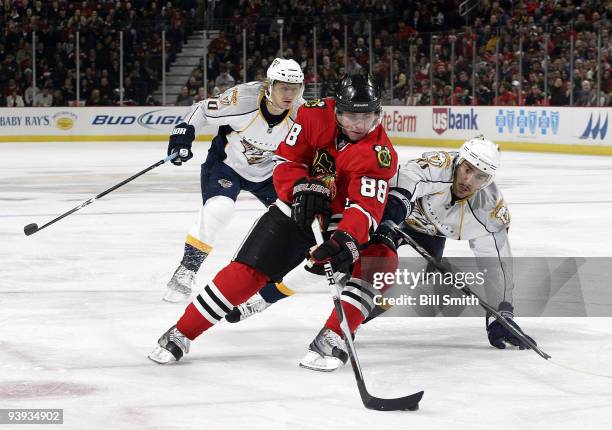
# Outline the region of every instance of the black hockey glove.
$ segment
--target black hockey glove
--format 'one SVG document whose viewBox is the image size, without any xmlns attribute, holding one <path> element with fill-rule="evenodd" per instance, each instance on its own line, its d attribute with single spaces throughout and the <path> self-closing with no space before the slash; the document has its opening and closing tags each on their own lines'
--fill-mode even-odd
<svg viewBox="0 0 612 430">
<path fill-rule="evenodd" d="M 372 235 L 370 239 L 370 243 L 381 243 L 387 246 L 393 250 L 397 252 L 397 249 L 401 243 L 402 236 L 395 230 L 396 224 L 391 221 L 385 221 L 380 224 L 376 230 Z"/>
<path fill-rule="evenodd" d="M 396 251 L 403 241 L 403 236 L 394 229 L 399 225 L 402 225 L 405 220 L 412 210 L 412 205 L 410 201 L 411 193 L 401 188 L 394 188 L 389 195 L 387 201 L 383 215 L 383 220 L 375 232 L 371 236 L 371 243 L 381 243 Z"/>
<path fill-rule="evenodd" d="M 169 155 L 175 152 L 180 154 L 170 162 L 175 165 L 180 165 L 193 157 L 193 154 L 191 150 L 192 143 L 195 138 L 195 129 L 193 125 L 190 125 L 183 122 L 177 125 L 172 131 L 170 136 L 167 154 Z"/>
<path fill-rule="evenodd" d="M 404 222 L 408 215 L 412 212 L 411 193 L 404 189 L 395 187 L 389 194 L 382 218 L 383 220 L 390 220 L 399 225 Z"/>
<path fill-rule="evenodd" d="M 489 341 L 492 346 L 501 349 L 505 349 L 507 344 L 517 347 L 522 350 L 525 349 L 529 349 L 529 346 L 515 336 L 501 324 L 498 322 L 492 314 L 487 314 L 486 319 L 486 328 Z M 530 336 L 526 335 L 513 319 L 512 311 L 504 310 L 504 307 L 512 309 L 512 305 L 506 302 L 502 302 L 500 305 L 500 312 L 507 322 L 515 328 L 527 338 L 535 344 L 538 345 Z"/>
<path fill-rule="evenodd" d="M 314 178 L 304 178 L 299 180 L 294 184 L 293 193 L 293 201 L 291 213 L 291 217 L 301 228 L 307 232 L 311 232 L 311 225 L 315 217 L 318 217 L 322 230 L 326 231 L 331 215 L 332 190 L 322 181 Z"/>
<path fill-rule="evenodd" d="M 315 266 L 320 266 L 327 262 L 330 262 L 334 271 L 344 273 L 350 273 L 352 264 L 356 262 L 359 257 L 359 246 L 356 240 L 348 233 L 341 231 L 336 231 L 330 239 L 313 249 L 310 253 L 310 258 Z"/>
</svg>

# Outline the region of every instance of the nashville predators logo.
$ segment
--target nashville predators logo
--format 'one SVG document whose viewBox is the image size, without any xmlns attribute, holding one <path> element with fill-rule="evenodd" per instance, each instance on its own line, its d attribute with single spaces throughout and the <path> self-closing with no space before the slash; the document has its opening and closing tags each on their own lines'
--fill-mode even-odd
<svg viewBox="0 0 612 430">
<path fill-rule="evenodd" d="M 500 199 L 497 203 L 495 207 L 490 214 L 491 218 L 497 219 L 501 223 L 506 226 L 510 224 L 511 218 L 510 213 L 503 199 Z"/>
<path fill-rule="evenodd" d="M 424 158 L 417 159 L 417 163 L 423 170 L 430 166 L 432 166 L 444 169 L 449 167 L 451 164 L 451 158 L 449 153 L 443 151 L 438 152 L 424 154 Z"/>
<path fill-rule="evenodd" d="M 224 105 L 236 105 L 238 100 L 238 90 L 237 88 L 233 88 L 224 92 L 224 93 L 219 96 L 219 102 Z"/>
<path fill-rule="evenodd" d="M 323 150 L 317 150 L 312 166 L 311 172 L 311 176 L 328 175 L 335 175 L 336 168 L 334 159 L 327 151 Z"/>
<path fill-rule="evenodd" d="M 233 186 L 233 183 L 229 180 L 223 178 L 216 181 L 224 188 L 229 188 Z"/>
<path fill-rule="evenodd" d="M 432 236 L 438 235 L 438 230 L 436 226 L 424 215 L 425 212 L 422 207 L 422 202 L 420 198 L 416 200 L 413 209 L 405 221 L 410 227 L 418 232 L 426 234 Z"/>
<path fill-rule="evenodd" d="M 373 148 L 376 154 L 377 161 L 380 167 L 385 168 L 390 168 L 392 164 L 392 156 L 391 152 L 388 147 L 380 145 L 375 145 Z"/>
<path fill-rule="evenodd" d="M 248 142 L 242 137 L 241 142 L 243 146 L 243 153 L 249 165 L 258 164 L 266 161 L 272 157 L 273 151 L 269 151 L 261 149 L 256 147 L 252 144 Z"/>
</svg>

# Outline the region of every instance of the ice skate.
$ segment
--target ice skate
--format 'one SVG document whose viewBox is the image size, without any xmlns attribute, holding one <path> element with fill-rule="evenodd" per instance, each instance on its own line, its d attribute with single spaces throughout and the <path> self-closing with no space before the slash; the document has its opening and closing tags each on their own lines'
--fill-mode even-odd
<svg viewBox="0 0 612 430">
<path fill-rule="evenodd" d="M 166 364 L 175 361 L 179 361 L 183 356 L 189 352 L 190 340 L 186 337 L 177 329 L 176 325 L 171 327 L 168 331 L 161 336 L 155 349 L 149 354 L 148 358 L 160 364 Z"/>
<path fill-rule="evenodd" d="M 193 286 L 195 285 L 195 272 L 186 268 L 186 267 L 180 264 L 174 273 L 167 285 L 167 290 L 163 300 L 174 303 L 186 301 L 191 295 Z"/>
<path fill-rule="evenodd" d="M 255 314 L 263 311 L 268 308 L 271 304 L 265 301 L 265 299 L 258 293 L 255 294 L 245 302 L 232 309 L 225 317 L 228 322 L 232 323 L 236 323 L 241 321 Z"/>
<path fill-rule="evenodd" d="M 305 357 L 299 363 L 300 367 L 318 371 L 330 372 L 335 370 L 342 366 L 347 362 L 348 358 L 345 342 L 338 334 L 327 328 L 323 328 L 314 339 L 309 346 L 309 350 Z"/>
</svg>

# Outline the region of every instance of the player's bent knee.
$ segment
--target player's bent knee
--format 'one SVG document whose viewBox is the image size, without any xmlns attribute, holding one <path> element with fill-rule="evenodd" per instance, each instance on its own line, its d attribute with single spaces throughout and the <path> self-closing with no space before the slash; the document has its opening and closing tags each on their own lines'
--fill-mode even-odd
<svg viewBox="0 0 612 430">
<path fill-rule="evenodd" d="M 207 200 L 200 213 L 201 214 L 200 225 L 200 233 L 205 242 L 211 242 L 228 226 L 235 212 L 235 202 L 231 198 L 224 196 L 214 196 Z"/>
<path fill-rule="evenodd" d="M 393 273 L 397 270 L 399 262 L 397 253 L 386 245 L 382 243 L 375 243 L 367 246 L 362 252 L 360 260 L 356 263 L 352 274 L 354 278 L 360 279 L 370 284 L 374 284 L 375 280 L 381 278 L 380 273 Z"/>
<path fill-rule="evenodd" d="M 272 281 L 277 282 L 283 279 L 285 275 L 303 260 L 307 249 L 311 246 L 313 240 L 302 231 L 293 221 L 273 205 L 255 224 L 236 255 L 235 260 L 257 269 L 268 276 Z"/>
<path fill-rule="evenodd" d="M 214 278 L 212 282 L 223 294 L 228 301 L 235 306 L 241 304 L 258 291 L 269 281 L 268 277 L 263 273 L 257 269 L 245 264 L 234 261 L 220 271 Z"/>
</svg>

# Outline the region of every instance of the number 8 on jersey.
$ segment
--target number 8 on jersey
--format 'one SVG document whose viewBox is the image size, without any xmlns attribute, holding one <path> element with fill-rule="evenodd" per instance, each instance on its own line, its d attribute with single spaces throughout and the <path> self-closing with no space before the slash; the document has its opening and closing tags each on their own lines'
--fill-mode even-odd
<svg viewBox="0 0 612 430">
<path fill-rule="evenodd" d="M 285 139 L 285 143 L 290 146 L 294 146 L 296 144 L 297 140 L 298 137 L 302 130 L 302 126 L 298 123 L 294 123 L 294 124 L 288 133 Z"/>
</svg>

